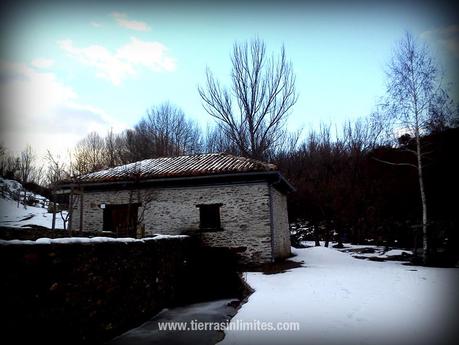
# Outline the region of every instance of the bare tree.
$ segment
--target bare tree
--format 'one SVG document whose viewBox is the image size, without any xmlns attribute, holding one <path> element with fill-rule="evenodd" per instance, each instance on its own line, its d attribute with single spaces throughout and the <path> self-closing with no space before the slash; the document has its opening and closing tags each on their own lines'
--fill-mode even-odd
<svg viewBox="0 0 459 345">
<path fill-rule="evenodd" d="M 74 156 L 73 167 L 77 173 L 82 174 L 96 171 L 102 169 L 108 165 L 108 161 L 110 157 L 107 157 L 105 147 L 105 143 L 103 138 L 99 134 L 95 132 L 91 132 L 83 139 L 78 143 L 75 149 Z"/>
<path fill-rule="evenodd" d="M 206 128 L 205 137 L 205 144 L 204 151 L 208 153 L 219 152 L 224 152 L 234 154 L 238 154 L 238 148 L 233 141 L 220 130 L 219 126 L 214 126 Z"/>
<path fill-rule="evenodd" d="M 199 86 L 198 90 L 203 102 L 204 109 L 217 120 L 220 129 L 237 147 L 240 154 L 258 159 L 265 159 L 282 141 L 286 134 L 285 125 L 290 110 L 297 100 L 295 88 L 295 77 L 291 65 L 287 60 L 284 47 L 282 47 L 278 58 L 267 56 L 265 43 L 258 38 L 248 42 L 234 44 L 231 60 L 232 64 L 232 85 L 230 89 L 221 86 L 208 68 L 207 73 L 207 84 L 205 88 Z"/>
<path fill-rule="evenodd" d="M 143 152 L 143 158 L 151 158 L 189 154 L 201 151 L 202 145 L 201 131 L 198 125 L 194 121 L 186 119 L 184 112 L 179 108 L 167 102 L 155 107 L 151 108 L 143 119 L 135 126 L 136 138 L 141 147 L 140 151 Z"/>
<path fill-rule="evenodd" d="M 28 144 L 25 149 L 21 152 L 19 160 L 19 168 L 20 180 L 22 184 L 29 182 L 29 180 L 32 174 L 34 168 L 33 166 L 34 156 L 32 151 L 32 147 Z"/>
<path fill-rule="evenodd" d="M 125 130 L 115 136 L 115 157 L 119 162 L 120 163 L 116 165 L 125 164 L 132 162 L 132 160 L 130 160 L 130 153 L 128 149 L 127 140 L 127 136 L 126 132 L 130 130 Z"/>
<path fill-rule="evenodd" d="M 436 132 L 443 131 L 449 127 L 454 127 L 457 120 L 458 114 L 459 116 L 457 105 L 455 110 L 455 105 L 454 101 L 450 98 L 449 94 L 444 90 L 440 89 L 435 96 L 429 107 L 429 115 L 427 121 L 427 129 L 431 132 Z"/>
<path fill-rule="evenodd" d="M 341 139 L 346 147 L 347 150 L 360 155 L 373 149 L 383 140 L 383 124 L 375 119 L 376 114 L 372 114 L 368 117 L 362 118 L 358 118 L 353 121 L 348 121 L 343 124 L 343 133 Z"/>
<path fill-rule="evenodd" d="M 19 169 L 19 162 L 17 158 L 8 153 L 7 149 L 1 144 L 0 145 L 0 176 L 10 179 L 14 179 L 17 174 L 17 172 Z"/>
<path fill-rule="evenodd" d="M 4 177 L 7 169 L 8 160 L 9 156 L 7 153 L 6 149 L 2 143 L 0 143 L 0 176 Z"/>
<path fill-rule="evenodd" d="M 423 173 L 423 159 L 426 153 L 422 146 L 421 137 L 426 131 L 431 123 L 432 108 L 441 90 L 440 86 L 438 69 L 430 56 L 426 46 L 418 43 L 410 33 L 406 33 L 403 39 L 399 43 L 387 70 L 387 106 L 389 118 L 394 126 L 395 131 L 399 134 L 406 133 L 415 139 L 415 149 L 404 148 L 405 150 L 412 153 L 415 161 L 402 163 L 384 162 L 389 164 L 411 166 L 417 170 L 420 196 L 422 207 L 423 258 L 424 264 L 428 263 L 429 258 L 428 221 L 428 212 Z"/>
<path fill-rule="evenodd" d="M 115 167 L 119 162 L 117 155 L 116 144 L 116 137 L 114 133 L 113 134 L 113 129 L 109 129 L 111 130 L 109 131 L 104 139 L 104 143 L 106 154 L 106 159 L 108 168 L 109 167 Z"/>
<path fill-rule="evenodd" d="M 35 166 L 31 174 L 30 180 L 38 185 L 42 186 L 45 185 L 46 181 L 46 176 L 44 172 L 45 170 L 44 164 L 40 166 Z"/>
<path fill-rule="evenodd" d="M 48 182 L 51 188 L 52 200 L 52 211 L 53 215 L 52 220 L 52 229 L 55 230 L 56 214 L 57 210 L 56 203 L 56 183 L 70 176 L 66 169 L 65 163 L 61 162 L 58 157 L 53 156 L 51 152 L 48 149 L 45 159 L 48 162 L 47 177 Z M 66 222 L 68 220 L 63 217 L 63 221 Z M 61 216 L 62 218 L 62 211 Z M 64 226 L 65 228 L 65 222 Z"/>
<path fill-rule="evenodd" d="M 90 133 L 78 143 L 72 153 L 71 165 L 72 171 L 76 175 L 88 173 L 107 168 L 139 161 L 144 159 L 189 154 L 203 151 L 203 138 L 200 127 L 197 122 L 186 118 L 183 111 L 170 103 L 166 102 L 149 110 L 146 115 L 134 127 L 117 134 L 110 130 L 105 137 L 95 132 Z"/>
<path fill-rule="evenodd" d="M 47 164 L 46 178 L 49 185 L 53 185 L 57 182 L 69 177 L 70 177 L 70 173 L 67 169 L 66 163 L 61 160 L 59 156 L 55 156 L 48 150 L 45 156 L 45 160 L 47 161 L 48 165 Z"/>
</svg>

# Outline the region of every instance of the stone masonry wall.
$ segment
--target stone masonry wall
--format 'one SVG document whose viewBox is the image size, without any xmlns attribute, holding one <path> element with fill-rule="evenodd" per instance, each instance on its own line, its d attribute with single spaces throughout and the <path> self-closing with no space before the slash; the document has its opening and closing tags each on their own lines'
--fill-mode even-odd
<svg viewBox="0 0 459 345">
<path fill-rule="evenodd" d="M 113 191 L 85 192 L 83 199 L 85 212 L 83 220 L 84 230 L 97 231 L 103 229 L 103 210 L 98 206 L 102 203 L 123 204 L 131 202 L 140 202 L 139 214 L 144 213 L 145 235 L 158 233 L 165 234 L 189 234 L 198 233 L 203 243 L 218 247 L 227 247 L 232 248 L 239 252 L 245 260 L 252 262 L 268 262 L 272 260 L 271 249 L 271 231 L 269 201 L 269 187 L 267 183 L 246 183 L 239 184 L 173 188 L 154 188 L 138 191 Z M 202 204 L 218 204 L 222 204 L 220 212 L 222 231 L 212 232 L 199 232 L 199 208 L 195 205 Z M 79 229 L 79 203 L 74 211 L 73 229 Z M 152 200 L 148 203 L 142 201 L 146 199 Z"/>
<path fill-rule="evenodd" d="M 85 191 L 83 195 L 83 208 L 84 212 L 83 217 L 83 231 L 99 232 L 103 230 L 103 209 L 100 208 L 100 204 L 104 203 L 109 204 L 125 204 L 142 203 L 142 207 L 139 207 L 138 214 L 143 212 L 143 203 L 142 201 L 149 192 L 145 190 L 122 190 L 118 191 L 105 191 L 101 192 Z M 80 200 L 78 197 L 78 202 L 74 205 L 74 209 L 72 215 L 72 230 L 78 231 L 80 228 Z"/>
<path fill-rule="evenodd" d="M 109 242 L 34 244 L 0 242 L 0 294 L 3 298 L 0 302 L 0 344 L 100 344 L 148 320 L 163 308 L 209 300 L 235 297 L 243 299 L 248 291 L 236 270 L 233 256 L 227 250 L 200 246 L 199 242 L 190 237 L 171 237 L 132 242 Z"/>
<path fill-rule="evenodd" d="M 283 258 L 287 257 L 291 254 L 290 250 L 291 246 L 288 220 L 287 205 L 287 197 L 272 187 L 270 187 L 271 197 L 271 203 L 273 223 L 273 252 L 274 258 Z"/>
</svg>

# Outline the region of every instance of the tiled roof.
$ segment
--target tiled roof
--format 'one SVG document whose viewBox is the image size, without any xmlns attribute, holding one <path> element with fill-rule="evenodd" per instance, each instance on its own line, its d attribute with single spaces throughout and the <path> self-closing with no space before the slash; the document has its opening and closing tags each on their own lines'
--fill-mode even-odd
<svg viewBox="0 0 459 345">
<path fill-rule="evenodd" d="M 106 182 L 132 180 L 137 179 L 139 180 L 172 177 L 184 177 L 239 173 L 277 171 L 276 165 L 262 162 L 257 160 L 235 156 L 223 153 L 213 153 L 209 154 L 203 154 L 183 156 L 149 159 L 79 176 L 76 180 L 80 183 Z"/>
</svg>

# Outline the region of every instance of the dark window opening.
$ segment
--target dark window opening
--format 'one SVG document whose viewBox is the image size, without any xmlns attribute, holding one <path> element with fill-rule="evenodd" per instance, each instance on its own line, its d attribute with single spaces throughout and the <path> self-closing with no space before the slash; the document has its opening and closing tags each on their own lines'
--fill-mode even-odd
<svg viewBox="0 0 459 345">
<path fill-rule="evenodd" d="M 137 229 L 137 224 L 138 208 L 141 204 L 119 204 L 115 205 L 106 205 L 103 211 L 103 231 L 110 231 L 114 233 L 119 237 L 136 237 Z"/>
<path fill-rule="evenodd" d="M 196 206 L 200 209 L 200 230 L 213 231 L 222 230 L 221 227 L 220 212 L 220 208 L 222 204 L 205 204 Z"/>
</svg>

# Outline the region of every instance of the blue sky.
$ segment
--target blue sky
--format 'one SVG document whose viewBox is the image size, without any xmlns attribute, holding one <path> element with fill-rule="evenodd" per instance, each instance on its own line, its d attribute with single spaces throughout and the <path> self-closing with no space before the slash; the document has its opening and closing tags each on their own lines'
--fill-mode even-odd
<svg viewBox="0 0 459 345">
<path fill-rule="evenodd" d="M 234 41 L 244 41 L 257 36 L 265 41 L 269 52 L 277 53 L 283 43 L 295 73 L 299 99 L 291 114 L 288 125 L 292 129 L 303 127 L 306 131 L 322 122 L 340 123 L 345 120 L 367 115 L 374 110 L 379 97 L 384 95 L 384 69 L 398 40 L 408 30 L 431 47 L 433 56 L 444 69 L 446 82 L 453 83 L 452 90 L 457 90 L 458 76 L 455 67 L 459 58 L 459 25 L 454 9 L 440 2 L 399 1 L 395 2 L 358 1 L 350 2 L 253 1 L 249 2 L 129 2 L 125 1 L 79 2 L 18 2 L 11 5 L 3 4 L 0 59 L 1 125 L 1 140 L 13 152 L 19 152 L 28 142 L 40 156 L 48 149 L 62 155 L 92 129 L 104 134 L 110 127 L 117 131 L 133 126 L 150 107 L 168 100 L 182 108 L 186 115 L 197 120 L 204 127 L 214 121 L 202 108 L 196 86 L 204 84 L 206 66 L 225 84 L 230 74 L 230 55 Z"/>
</svg>

